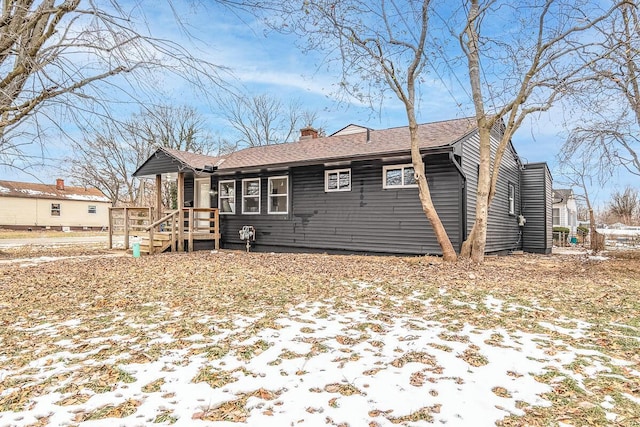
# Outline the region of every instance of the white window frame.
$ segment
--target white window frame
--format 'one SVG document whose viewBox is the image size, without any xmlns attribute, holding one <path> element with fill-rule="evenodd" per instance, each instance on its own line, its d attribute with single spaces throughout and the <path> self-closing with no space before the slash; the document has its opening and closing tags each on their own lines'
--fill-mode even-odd
<svg viewBox="0 0 640 427">
<path fill-rule="evenodd" d="M 515 215 L 515 195 L 516 191 L 515 190 L 515 186 L 512 182 L 508 182 L 508 211 L 509 215 Z"/>
<path fill-rule="evenodd" d="M 218 183 L 218 206 L 220 215 L 232 215 L 236 214 L 236 180 L 220 180 Z M 229 183 L 233 183 L 233 194 L 228 196 L 223 196 L 221 189 L 223 184 L 227 184 Z M 230 204 L 231 212 L 226 212 L 222 211 L 222 200 L 230 200 L 229 206 Z"/>
<path fill-rule="evenodd" d="M 268 178 L 268 185 L 267 189 L 268 193 L 267 197 L 268 199 L 267 203 L 268 207 L 268 214 L 277 215 L 287 215 L 289 211 L 289 178 L 286 174 L 282 176 L 274 176 Z M 279 180 L 284 178 L 286 192 L 283 194 L 272 194 L 271 192 L 272 184 L 273 180 Z M 284 211 L 272 211 L 272 200 L 275 198 L 284 198 L 285 202 L 286 210 Z"/>
<path fill-rule="evenodd" d="M 242 214 L 249 215 L 259 215 L 261 212 L 261 178 L 246 178 L 242 180 Z M 245 195 L 245 182 L 258 181 L 258 195 Z M 258 197 L 258 208 L 257 212 L 246 212 L 246 199 L 251 198 L 255 198 Z"/>
<path fill-rule="evenodd" d="M 51 203 L 50 210 L 50 216 L 53 217 L 60 217 L 61 215 L 61 203 Z M 53 207 L 57 205 L 57 209 Z M 56 212 L 58 213 L 53 213 Z"/>
<path fill-rule="evenodd" d="M 351 168 L 347 168 L 343 169 L 339 169 L 325 170 L 325 192 L 334 192 L 351 191 L 351 186 L 352 182 L 351 177 Z M 348 173 L 349 177 L 349 182 L 347 187 L 341 188 L 340 185 L 340 173 Z M 329 175 L 336 175 L 337 188 L 333 189 L 329 189 Z"/>
<path fill-rule="evenodd" d="M 552 226 L 560 226 L 561 220 L 561 215 L 560 208 L 552 208 Z M 557 215 L 554 214 L 557 212 Z M 557 222 L 556 220 L 557 217 Z"/>
<path fill-rule="evenodd" d="M 90 214 L 97 214 L 97 205 L 88 205 L 88 209 L 87 213 Z"/>
<path fill-rule="evenodd" d="M 417 182 L 414 184 L 405 184 L 404 180 L 405 174 L 405 169 L 410 168 L 414 169 L 413 164 L 402 164 L 400 165 L 389 165 L 383 166 L 382 176 L 383 184 L 383 189 L 388 189 L 411 188 L 417 188 L 418 186 Z M 387 185 L 387 170 L 400 170 L 402 179 L 402 183 L 399 185 Z M 415 169 L 414 172 L 415 175 Z"/>
</svg>

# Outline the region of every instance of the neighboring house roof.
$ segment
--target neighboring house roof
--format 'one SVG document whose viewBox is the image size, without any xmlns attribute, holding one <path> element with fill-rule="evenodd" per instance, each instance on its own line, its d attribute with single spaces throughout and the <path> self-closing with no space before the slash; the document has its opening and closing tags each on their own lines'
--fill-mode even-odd
<svg viewBox="0 0 640 427">
<path fill-rule="evenodd" d="M 340 129 L 329 136 L 348 135 L 346 134 L 365 132 L 368 130 L 373 130 L 359 125 L 354 124 L 350 124 Z"/>
<path fill-rule="evenodd" d="M 0 197 L 34 198 L 55 199 L 59 200 L 63 199 L 81 201 L 110 202 L 110 199 L 105 196 L 101 191 L 95 188 L 86 188 L 80 187 L 64 186 L 64 189 L 59 189 L 55 184 L 53 185 L 30 183 L 10 181 L 0 181 Z"/>
<path fill-rule="evenodd" d="M 566 203 L 566 201 L 573 197 L 573 193 L 572 189 L 554 189 L 552 190 L 553 196 L 553 202 L 554 204 L 561 203 Z"/>
</svg>

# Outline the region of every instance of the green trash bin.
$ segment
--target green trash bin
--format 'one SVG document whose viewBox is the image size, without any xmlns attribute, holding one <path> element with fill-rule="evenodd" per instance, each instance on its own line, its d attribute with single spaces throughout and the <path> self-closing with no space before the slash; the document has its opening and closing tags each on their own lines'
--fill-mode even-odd
<svg viewBox="0 0 640 427">
<path fill-rule="evenodd" d="M 140 251 L 140 239 L 137 239 L 137 238 L 133 241 L 132 246 L 132 253 L 134 258 L 139 258 L 141 254 Z"/>
</svg>

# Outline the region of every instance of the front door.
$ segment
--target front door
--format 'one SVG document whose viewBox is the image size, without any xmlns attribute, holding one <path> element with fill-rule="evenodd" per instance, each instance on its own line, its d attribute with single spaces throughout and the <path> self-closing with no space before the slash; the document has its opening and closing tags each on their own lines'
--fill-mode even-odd
<svg viewBox="0 0 640 427">
<path fill-rule="evenodd" d="M 195 207 L 200 208 L 211 208 L 210 197 L 210 177 L 205 178 L 195 178 Z M 209 221 L 204 220 L 210 218 L 210 212 L 198 212 L 195 216 L 195 220 L 194 229 L 207 230 L 210 226 Z"/>
</svg>

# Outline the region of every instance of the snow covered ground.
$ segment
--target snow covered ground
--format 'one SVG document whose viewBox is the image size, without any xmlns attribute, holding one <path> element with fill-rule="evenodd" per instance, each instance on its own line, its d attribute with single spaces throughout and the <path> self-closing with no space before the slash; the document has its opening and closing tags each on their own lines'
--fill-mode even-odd
<svg viewBox="0 0 640 427">
<path fill-rule="evenodd" d="M 164 305 L 150 306 L 158 322 L 143 322 L 124 313 L 110 313 L 103 329 L 87 334 L 82 320 L 57 323 L 43 319 L 39 325 L 14 325 L 34 337 L 33 355 L 44 354 L 15 369 L 0 369 L 0 384 L 12 381 L 0 394 L 0 426 L 136 426 L 159 425 L 194 426 L 393 426 L 490 426 L 510 415 L 524 415 L 526 408 L 551 406 L 545 395 L 557 387 L 570 385 L 587 394 L 598 375 L 614 376 L 617 369 L 626 369 L 629 376 L 640 379 L 640 372 L 630 369 L 631 362 L 615 359 L 596 350 L 574 347 L 564 341 L 579 338 L 596 326 L 580 320 L 559 318 L 557 322 L 538 322 L 539 333 L 525 333 L 496 323 L 494 327 L 475 326 L 464 321 L 430 320 L 416 314 L 421 310 L 436 313 L 446 308 L 415 293 L 393 307 L 383 308 L 359 302 L 343 309 L 332 299 L 295 305 L 276 316 L 233 317 L 201 316 L 193 332 L 176 330 L 180 319 L 189 315 Z M 483 304 L 489 316 L 546 310 L 509 304 L 489 294 Z M 617 410 L 621 397 L 606 396 L 597 406 L 611 423 L 624 419 Z M 475 307 L 479 304 L 453 298 L 452 305 Z M 37 346 L 35 337 L 44 337 L 55 349 Z M 628 392 L 625 405 L 640 405 L 639 399 Z M 126 325 L 129 332 L 124 334 L 112 325 Z M 129 352 L 110 351 L 125 346 Z M 560 417 L 554 425 L 567 426 Z M 412 312 L 402 309 L 409 303 Z M 0 361 L 8 359 L 0 351 Z M 374 287 L 361 282 L 359 287 Z"/>
</svg>

